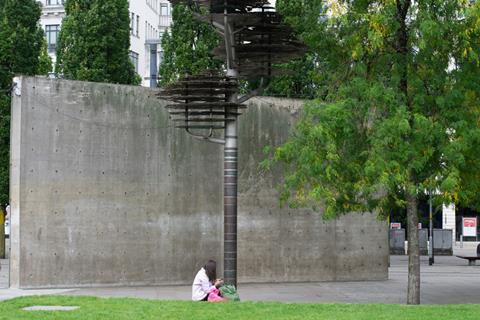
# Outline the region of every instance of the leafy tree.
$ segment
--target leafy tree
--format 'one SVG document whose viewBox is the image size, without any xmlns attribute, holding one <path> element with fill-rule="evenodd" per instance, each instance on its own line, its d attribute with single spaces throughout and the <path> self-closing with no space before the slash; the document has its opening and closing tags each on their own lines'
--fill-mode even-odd
<svg viewBox="0 0 480 320">
<path fill-rule="evenodd" d="M 272 161 L 286 164 L 287 174 L 284 180 L 282 199 L 293 206 L 324 205 L 326 218 L 333 218 L 343 213 L 371 210 L 385 216 L 393 208 L 406 208 L 409 250 L 407 304 L 420 304 L 420 269 L 418 235 L 418 201 L 426 192 L 433 191 L 437 202 L 454 202 L 474 207 L 479 207 L 480 141 L 480 58 L 480 25 L 480 3 L 461 0 L 427 1 L 394 0 L 390 1 L 341 0 L 335 1 L 313 1 L 279 0 L 277 5 L 287 19 L 302 35 L 319 59 L 318 84 L 320 90 L 318 99 L 307 105 L 288 142 L 275 150 Z"/>
<path fill-rule="evenodd" d="M 163 85 L 171 83 L 178 79 L 179 75 L 190 74 L 197 74 L 208 69 L 212 70 L 220 69 L 222 65 L 219 60 L 214 59 L 212 51 L 219 43 L 219 38 L 211 25 L 205 22 L 200 22 L 198 19 L 194 18 L 194 14 L 189 7 L 181 4 L 178 4 L 173 6 L 172 17 L 172 23 L 168 32 L 164 33 L 162 40 L 162 47 L 164 51 L 164 57 L 159 69 L 160 84 Z"/>
<path fill-rule="evenodd" d="M 130 36 L 129 5 L 127 0 L 94 0 L 90 1 L 80 0 L 67 0 L 65 4 L 66 16 L 63 21 L 58 42 L 56 72 L 62 74 L 65 78 L 78 80 L 127 84 L 139 84 L 139 79 L 129 58 Z"/>
<path fill-rule="evenodd" d="M 284 74 L 272 77 L 262 95 L 269 96 L 276 96 L 311 99 L 316 97 L 319 89 L 317 81 L 318 77 L 318 71 L 316 63 L 316 56 L 313 54 L 309 54 L 301 59 L 294 60 L 284 65 L 283 68 Z"/>
<path fill-rule="evenodd" d="M 46 38 L 42 37 L 41 49 L 40 50 L 39 61 L 36 73 L 40 75 L 47 75 L 51 72 L 52 72 L 53 65 L 52 64 L 52 60 L 48 54 L 48 50 Z"/>
<path fill-rule="evenodd" d="M 46 61 L 40 69 L 42 57 L 45 53 L 41 50 L 45 42 L 44 33 L 38 22 L 40 18 L 41 12 L 40 4 L 34 0 L 0 0 L 0 204 L 3 205 L 9 201 L 9 158 L 10 136 L 10 94 L 13 75 L 18 74 L 31 75 L 43 73 L 46 67 Z"/>
</svg>

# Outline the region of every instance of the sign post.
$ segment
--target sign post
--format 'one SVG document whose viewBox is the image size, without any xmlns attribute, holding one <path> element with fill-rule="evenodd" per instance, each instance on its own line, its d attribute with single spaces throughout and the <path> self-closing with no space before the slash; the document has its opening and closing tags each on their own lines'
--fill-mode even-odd
<svg viewBox="0 0 480 320">
<path fill-rule="evenodd" d="M 429 194 L 429 249 L 430 253 L 429 260 L 429 265 L 433 265 L 434 263 L 434 257 L 433 228 L 433 219 L 432 200 L 432 196 L 430 191 Z"/>
</svg>

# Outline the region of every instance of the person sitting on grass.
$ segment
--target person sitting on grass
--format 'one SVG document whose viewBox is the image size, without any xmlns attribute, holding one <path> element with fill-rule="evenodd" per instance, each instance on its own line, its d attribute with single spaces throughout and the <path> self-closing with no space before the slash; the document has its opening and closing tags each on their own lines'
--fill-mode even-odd
<svg viewBox="0 0 480 320">
<path fill-rule="evenodd" d="M 216 261 L 212 260 L 209 260 L 204 267 L 199 270 L 194 279 L 192 287 L 192 301 L 208 301 L 209 294 L 213 289 L 217 288 L 223 284 L 223 279 L 216 279 Z"/>
</svg>

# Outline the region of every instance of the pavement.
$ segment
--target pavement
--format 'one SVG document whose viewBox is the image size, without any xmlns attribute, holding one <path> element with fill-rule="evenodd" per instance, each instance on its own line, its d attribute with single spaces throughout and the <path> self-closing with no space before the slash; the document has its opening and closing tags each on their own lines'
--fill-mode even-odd
<svg viewBox="0 0 480 320">
<path fill-rule="evenodd" d="M 373 303 L 402 304 L 406 302 L 408 256 L 391 256 L 391 265 L 389 269 L 389 279 L 384 281 L 332 282 L 288 283 L 240 284 L 238 290 L 243 301 L 311 302 L 316 303 Z M 436 256 L 434 266 L 428 266 L 428 257 L 421 257 L 421 303 L 426 304 L 443 304 L 480 303 L 480 266 L 468 266 L 468 261 L 452 256 Z M 190 300 L 191 286 L 153 286 L 151 287 L 110 287 L 45 290 L 0 289 L 0 301 L 21 296 L 53 294 L 83 296 L 112 297 L 125 297 L 164 300 Z M 471 255 L 475 250 L 474 244 L 465 243 L 462 249 L 457 245 L 454 249 L 454 254 L 466 254 Z M 2 272 L 4 266 L 2 260 Z"/>
</svg>

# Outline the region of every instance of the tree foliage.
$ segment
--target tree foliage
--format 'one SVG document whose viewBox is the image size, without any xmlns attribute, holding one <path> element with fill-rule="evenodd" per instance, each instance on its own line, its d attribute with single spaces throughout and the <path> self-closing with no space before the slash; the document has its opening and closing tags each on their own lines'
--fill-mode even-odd
<svg viewBox="0 0 480 320">
<path fill-rule="evenodd" d="M 46 54 L 44 33 L 38 22 L 40 18 L 41 12 L 40 4 L 34 0 L 2 0 L 0 3 L 0 204 L 3 205 L 9 201 L 9 158 L 10 136 L 10 94 L 12 83 L 12 79 L 15 74 L 31 75 L 38 74 L 46 74 L 45 70 L 50 68 Z"/>
<path fill-rule="evenodd" d="M 173 6 L 172 15 L 172 23 L 168 32 L 164 33 L 162 40 L 162 47 L 164 51 L 164 55 L 159 70 L 160 85 L 163 85 L 171 83 L 178 79 L 179 76 L 186 74 L 197 74 L 207 70 L 219 70 L 223 64 L 218 60 L 214 59 L 212 51 L 219 43 L 219 37 L 210 24 L 198 21 L 189 7 L 181 4 Z"/>
<path fill-rule="evenodd" d="M 47 41 L 45 37 L 42 37 L 42 41 L 40 51 L 39 60 L 36 74 L 41 75 L 47 75 L 51 72 L 53 71 L 53 67 L 52 60 L 48 53 L 48 48 Z"/>
<path fill-rule="evenodd" d="M 139 84 L 139 79 L 129 58 L 130 38 L 129 5 L 127 0 L 95 0 L 91 1 L 79 0 L 67 0 L 65 4 L 66 16 L 63 21 L 58 41 L 56 72 L 69 79 L 99 82 L 105 82 L 127 84 Z"/>
<path fill-rule="evenodd" d="M 409 28 L 407 60 L 407 96 L 400 90 L 403 66 L 395 37 L 398 26 L 396 19 L 397 9 L 394 1 L 337 1 L 339 7 L 343 5 L 342 13 L 326 18 L 331 8 L 317 1 L 315 12 L 312 4 L 306 5 L 301 2 L 283 0 L 278 3 L 323 60 L 320 73 L 324 74 L 322 84 L 326 97 L 308 104 L 290 142 L 278 149 L 276 157 L 294 165 L 293 175 L 286 181 L 286 197 L 299 205 L 305 200 L 325 200 L 328 216 L 348 212 L 353 209 L 370 208 L 388 211 L 392 203 L 383 196 L 391 196 L 394 203 L 405 207 L 405 193 L 422 193 L 426 190 L 438 190 L 437 200 L 444 202 L 456 202 L 472 206 L 479 206 L 478 189 L 478 162 L 479 106 L 479 52 L 478 34 L 479 4 L 470 7 L 467 2 L 458 0 L 413 4 L 409 10 Z M 299 154 L 295 144 L 302 145 L 306 154 Z M 312 25 L 297 19 L 306 16 Z M 331 39 L 323 46 L 318 39 Z M 409 172 L 415 173 L 415 179 L 411 178 Z"/>
<path fill-rule="evenodd" d="M 273 76 L 269 81 L 262 95 L 269 96 L 276 96 L 296 98 L 311 99 L 315 98 L 319 92 L 318 82 L 319 78 L 318 73 L 317 59 L 316 55 L 312 53 L 300 59 L 296 59 L 282 66 L 284 74 Z"/>
<path fill-rule="evenodd" d="M 388 1 L 312 1 L 278 0 L 277 5 L 287 19 L 302 35 L 319 59 L 318 79 L 319 99 L 308 104 L 289 141 L 275 151 L 274 160 L 286 164 L 289 169 L 283 184 L 283 200 L 296 206 L 322 203 L 325 208 L 325 217 L 330 218 L 344 213 L 371 210 L 386 214 L 394 207 L 407 208 L 409 236 L 416 237 L 417 201 L 427 190 L 434 191 L 437 202 L 453 202 L 472 207 L 479 208 L 480 138 L 480 58 L 480 3 L 461 0 L 429 1 L 392 0 Z M 415 282 L 419 285 L 419 254 L 411 253 L 409 268 L 409 303 L 419 303 L 419 290 L 412 287 Z M 413 253 L 418 245 L 418 238 L 409 238 Z"/>
</svg>

